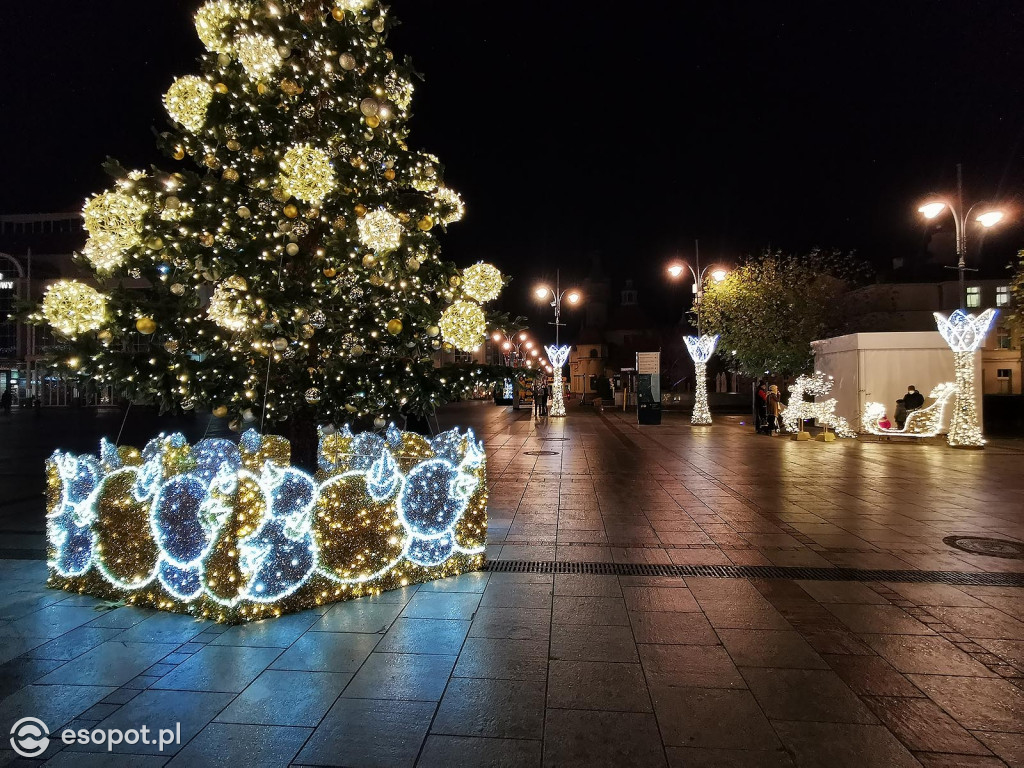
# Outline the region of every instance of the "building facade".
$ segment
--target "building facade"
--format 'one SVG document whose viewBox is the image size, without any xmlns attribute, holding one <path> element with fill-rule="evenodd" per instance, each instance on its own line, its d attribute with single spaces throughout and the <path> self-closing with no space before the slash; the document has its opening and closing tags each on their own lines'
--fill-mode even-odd
<svg viewBox="0 0 1024 768">
<path fill-rule="evenodd" d="M 852 311 L 849 332 L 936 331 L 934 312 L 949 314 L 960 307 L 959 283 L 955 280 L 933 283 L 894 283 L 869 285 L 852 292 L 850 296 Z M 966 288 L 967 311 L 976 314 L 987 308 L 995 308 L 998 314 L 982 347 L 982 394 L 1022 394 L 1021 333 L 1009 323 L 1011 295 L 1008 279 L 981 279 L 968 281 Z"/>
<path fill-rule="evenodd" d="M 79 393 L 73 384 L 68 384 L 48 372 L 42 364 L 46 353 L 57 341 L 45 328 L 37 327 L 18 319 L 14 316 L 27 306 L 40 300 L 47 286 L 61 277 L 82 277 L 81 272 L 74 263 L 72 253 L 85 239 L 81 214 L 0 215 L 0 391 L 10 388 L 14 405 L 30 403 L 36 397 L 45 405 L 64 405 L 72 403 Z"/>
</svg>

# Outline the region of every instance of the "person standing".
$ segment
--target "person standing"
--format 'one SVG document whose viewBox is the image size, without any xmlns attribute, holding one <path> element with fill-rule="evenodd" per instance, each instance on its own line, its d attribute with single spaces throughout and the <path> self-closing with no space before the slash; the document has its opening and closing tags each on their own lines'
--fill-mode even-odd
<svg viewBox="0 0 1024 768">
<path fill-rule="evenodd" d="M 2 409 L 5 416 L 11 416 L 12 395 L 9 386 L 4 391 L 2 395 L 0 395 L 0 409 Z"/>
<path fill-rule="evenodd" d="M 547 378 L 543 377 L 541 380 L 540 399 L 541 407 L 541 411 L 540 415 L 547 418 L 548 412 L 547 413 L 548 389 Z"/>
<path fill-rule="evenodd" d="M 534 413 L 535 417 L 539 417 L 541 414 L 541 382 L 539 377 L 533 380 L 532 390 L 533 396 Z"/>
<path fill-rule="evenodd" d="M 759 381 L 754 398 L 754 411 L 755 427 L 757 434 L 770 434 L 770 429 L 768 426 L 768 393 L 764 381 Z"/>
<path fill-rule="evenodd" d="M 778 434 L 782 432 L 782 415 L 783 406 L 780 399 L 779 389 L 777 385 L 770 385 L 767 396 L 768 432 Z"/>
</svg>

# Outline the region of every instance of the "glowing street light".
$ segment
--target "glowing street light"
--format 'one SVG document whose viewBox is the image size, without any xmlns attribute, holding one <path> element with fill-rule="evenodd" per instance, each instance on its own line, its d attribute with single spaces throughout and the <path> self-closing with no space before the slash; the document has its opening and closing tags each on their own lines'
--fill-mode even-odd
<svg viewBox="0 0 1024 768">
<path fill-rule="evenodd" d="M 953 217 L 955 225 L 957 261 L 956 267 L 948 267 L 957 269 L 959 274 L 959 291 L 962 309 L 966 309 L 966 297 L 965 274 L 969 269 L 966 264 L 967 242 L 967 231 L 972 212 L 978 207 L 986 208 L 973 219 L 987 229 L 992 227 L 1004 220 L 1006 212 L 991 207 L 988 203 L 980 202 L 973 205 L 965 211 L 963 199 L 962 180 L 962 165 L 957 163 L 957 201 L 955 206 L 951 200 L 936 196 L 919 206 L 917 210 L 928 220 L 933 220 L 948 209 Z"/>
<path fill-rule="evenodd" d="M 695 296 L 694 306 L 697 317 L 698 336 L 702 335 L 702 326 L 701 307 L 705 283 L 705 278 L 708 274 L 716 282 L 721 282 L 728 276 L 728 270 L 718 265 L 707 265 L 701 269 L 699 253 L 699 243 L 695 240 L 695 259 L 696 269 L 684 260 L 675 261 L 667 267 L 666 271 L 672 279 L 678 279 L 685 276 L 687 269 L 694 280 L 692 290 Z"/>
<path fill-rule="evenodd" d="M 582 295 L 578 290 L 572 289 L 561 290 L 560 285 L 560 271 L 556 271 L 556 285 L 553 289 L 546 285 L 538 286 L 535 290 L 535 296 L 540 300 L 552 299 L 550 305 L 554 310 L 555 319 L 553 323 L 548 323 L 555 326 L 556 332 L 556 346 L 559 346 L 559 330 L 564 324 L 560 323 L 561 308 L 563 297 L 570 304 L 575 306 L 582 301 Z"/>
<path fill-rule="evenodd" d="M 504 331 L 498 330 L 492 334 L 492 338 L 495 343 L 500 345 L 500 349 L 505 353 L 506 366 L 515 367 L 522 364 L 526 358 L 526 350 L 530 350 L 533 346 L 533 341 L 529 340 L 527 331 L 514 332 L 510 335 Z"/>
</svg>

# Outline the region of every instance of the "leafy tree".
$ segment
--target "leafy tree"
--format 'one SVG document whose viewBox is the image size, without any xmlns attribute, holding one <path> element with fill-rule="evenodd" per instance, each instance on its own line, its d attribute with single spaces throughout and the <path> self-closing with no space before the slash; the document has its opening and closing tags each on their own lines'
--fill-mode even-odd
<svg viewBox="0 0 1024 768">
<path fill-rule="evenodd" d="M 462 200 L 444 184 L 440 160 L 407 144 L 414 82 L 412 66 L 386 46 L 393 19 L 377 0 L 208 0 L 196 13 L 196 30 L 208 50 L 201 58 L 201 75 L 176 78 L 164 98 L 171 128 L 158 136 L 158 145 L 175 164 L 171 170 L 128 171 L 113 161 L 107 164 L 115 187 L 88 200 L 83 214 L 90 237 L 78 258 L 94 274 L 90 284 L 65 280 L 49 289 L 37 318 L 68 339 L 63 363 L 78 375 L 164 408 L 209 409 L 239 428 L 248 423 L 291 436 L 298 464 L 313 465 L 317 423 L 376 422 L 406 414 L 425 414 L 477 382 L 433 367 L 432 353 L 446 343 L 468 351 L 482 344 L 489 320 L 480 305 L 497 297 L 504 280 L 495 268 L 479 264 L 463 270 L 441 259 L 437 234 L 463 216 Z"/>
<path fill-rule="evenodd" d="M 705 287 L 701 309 L 705 333 L 720 333 L 719 354 L 726 357 L 734 368 L 749 376 L 758 376 L 768 372 L 788 376 L 808 370 L 813 363 L 810 342 L 840 333 L 845 323 L 844 297 L 851 288 L 869 277 L 871 270 L 851 253 L 815 249 L 808 254 L 793 255 L 769 251 L 748 259 L 719 283 L 711 283 Z"/>
</svg>

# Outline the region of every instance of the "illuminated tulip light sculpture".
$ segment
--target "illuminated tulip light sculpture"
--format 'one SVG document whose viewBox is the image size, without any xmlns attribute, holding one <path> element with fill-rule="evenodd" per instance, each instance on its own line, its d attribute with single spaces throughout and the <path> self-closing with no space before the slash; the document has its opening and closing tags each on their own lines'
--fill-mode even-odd
<svg viewBox="0 0 1024 768">
<path fill-rule="evenodd" d="M 953 352 L 956 390 L 956 397 L 947 439 L 949 445 L 955 447 L 981 447 L 985 444 L 978 420 L 975 393 L 975 353 L 983 341 L 996 315 L 996 310 L 988 309 L 976 316 L 957 310 L 947 317 L 939 313 L 934 313 L 938 330 Z"/>
<path fill-rule="evenodd" d="M 707 362 L 714 353 L 719 339 L 719 335 L 702 335 L 698 337 L 690 336 L 684 338 L 688 351 L 695 364 L 695 394 L 694 405 L 691 420 L 691 425 L 712 425 L 712 419 L 708 405 L 706 371 Z"/>
<path fill-rule="evenodd" d="M 261 619 L 478 569 L 482 566 L 486 532 L 485 454 L 471 431 L 453 430 L 429 439 L 391 427 L 383 434 L 343 431 L 321 436 L 316 476 L 290 466 L 291 445 L 284 438 L 247 431 L 238 443 L 208 438 L 191 447 L 181 434 L 157 437 L 142 450 L 102 442 L 99 456 L 78 456 L 57 451 L 47 462 L 47 524 L 49 585 L 56 588 L 232 623 Z"/>
<path fill-rule="evenodd" d="M 545 346 L 546 351 L 553 370 L 553 380 L 549 413 L 550 417 L 565 417 L 566 413 L 564 401 L 562 370 L 568 359 L 571 347 L 567 346 Z"/>
</svg>

